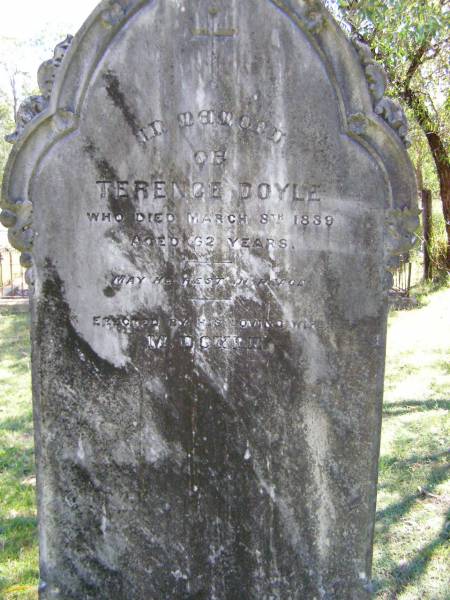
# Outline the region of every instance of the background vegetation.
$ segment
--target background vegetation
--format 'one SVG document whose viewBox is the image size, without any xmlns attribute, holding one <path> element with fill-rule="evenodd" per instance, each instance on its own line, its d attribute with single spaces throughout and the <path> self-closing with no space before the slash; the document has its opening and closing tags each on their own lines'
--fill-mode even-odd
<svg viewBox="0 0 450 600">
<path fill-rule="evenodd" d="M 375 58 L 384 66 L 390 82 L 389 93 L 401 102 L 412 123 L 412 133 L 413 149 L 411 153 L 417 169 L 419 185 L 438 192 L 444 224 L 446 249 L 444 268 L 450 271 L 450 161 L 449 142 L 450 120 L 450 79 L 449 75 L 450 35 L 450 0 L 335 0 L 332 7 L 349 35 L 369 45 Z"/>
</svg>

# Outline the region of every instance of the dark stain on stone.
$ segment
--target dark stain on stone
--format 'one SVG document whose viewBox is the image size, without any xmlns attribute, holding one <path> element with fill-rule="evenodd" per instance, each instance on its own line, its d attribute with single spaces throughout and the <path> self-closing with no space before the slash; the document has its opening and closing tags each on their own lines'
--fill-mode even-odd
<svg viewBox="0 0 450 600">
<path fill-rule="evenodd" d="M 75 329 L 73 316 L 64 295 L 64 284 L 51 260 L 47 259 L 43 275 L 43 287 L 37 306 L 34 350 L 39 349 L 34 358 L 35 415 L 38 432 L 44 424 L 54 430 L 56 435 L 42 441 L 37 455 L 40 471 L 53 474 L 49 481 L 52 501 L 51 507 L 41 506 L 39 510 L 47 515 L 54 534 L 52 543 L 58 558 L 58 571 L 44 563 L 41 576 L 48 584 L 43 598 L 49 598 L 55 589 L 59 589 L 62 597 L 67 599 L 106 600 L 126 597 L 126 580 L 115 565 L 104 564 L 96 554 L 86 548 L 94 539 L 96 548 L 104 543 L 101 507 L 108 505 L 108 493 L 113 481 L 119 482 L 118 492 L 123 498 L 133 486 L 136 478 L 132 466 L 117 464 L 107 441 L 108 437 L 115 440 L 119 429 L 127 430 L 129 418 L 124 407 L 132 407 L 137 392 L 136 377 L 132 370 L 116 367 L 97 355 Z M 74 453 L 80 440 L 88 444 L 96 461 L 85 461 Z M 117 520 L 113 508 L 109 508 L 108 517 L 111 528 Z M 127 501 L 126 505 L 133 512 L 132 501 Z M 58 502 L 57 498 L 64 498 L 66 503 Z"/>
<path fill-rule="evenodd" d="M 106 159 L 100 157 L 100 152 L 98 148 L 95 144 L 91 139 L 87 139 L 87 141 L 83 148 L 83 149 L 95 165 L 100 177 L 106 180 L 115 181 L 119 181 L 120 178 L 114 168 L 110 165 Z"/>
<path fill-rule="evenodd" d="M 44 348 L 45 338 L 43 328 L 44 324 L 51 322 L 54 329 L 54 338 L 63 340 L 62 352 L 66 352 L 73 356 L 83 357 L 83 364 L 96 372 L 100 371 L 108 375 L 125 374 L 127 370 L 115 366 L 98 356 L 84 339 L 78 333 L 72 323 L 70 308 L 63 296 L 64 285 L 50 259 L 46 259 L 46 277 L 43 284 L 41 300 L 38 305 L 38 318 L 37 343 Z"/>
<path fill-rule="evenodd" d="M 208 591 L 206 590 L 200 590 L 200 591 L 190 594 L 185 597 L 185 600 L 207 600 L 208 595 Z"/>
<path fill-rule="evenodd" d="M 121 180 L 119 175 L 113 166 L 109 163 L 107 159 L 102 156 L 101 151 L 92 139 L 88 138 L 83 148 L 86 153 L 95 166 L 100 180 L 104 181 L 117 182 Z M 118 198 L 110 186 L 106 199 L 109 207 L 115 218 L 119 214 L 126 215 L 122 225 L 122 229 L 131 241 L 135 234 L 133 223 L 133 219 L 134 207 L 132 202 L 125 203 L 122 199 Z"/>
<path fill-rule="evenodd" d="M 120 110 L 126 122 L 129 126 L 133 134 L 141 144 L 142 142 L 142 138 L 139 134 L 141 128 L 133 112 L 128 104 L 125 96 L 120 87 L 120 83 L 116 74 L 111 70 L 109 70 L 103 74 L 103 79 L 105 83 L 107 92 L 114 105 Z"/>
<path fill-rule="evenodd" d="M 107 286 L 103 291 L 104 295 L 107 297 L 111 298 L 115 296 L 116 292 L 112 286 Z"/>
</svg>

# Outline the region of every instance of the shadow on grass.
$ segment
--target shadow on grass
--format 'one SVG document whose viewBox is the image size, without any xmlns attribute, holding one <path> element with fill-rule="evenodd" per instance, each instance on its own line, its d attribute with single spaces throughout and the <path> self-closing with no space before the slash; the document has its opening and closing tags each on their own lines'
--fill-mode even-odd
<svg viewBox="0 0 450 600">
<path fill-rule="evenodd" d="M 443 450 L 443 451 L 426 455 L 413 454 L 407 459 L 400 459 L 393 455 L 389 455 L 381 457 L 380 462 L 380 469 L 390 468 L 391 466 L 395 465 L 400 468 L 404 466 L 407 467 L 419 463 L 426 465 L 431 463 L 440 461 L 440 459 L 446 456 L 450 456 L 450 450 Z M 378 487 L 382 489 L 387 487 L 387 484 L 382 484 Z"/>
<path fill-rule="evenodd" d="M 24 549 L 33 547 L 37 542 L 37 521 L 36 517 L 26 516 L 19 516 L 0 520 L 0 529 L 2 537 L 4 537 L 3 552 L 4 557 L 10 560 L 14 560 L 19 558 L 20 554 Z"/>
<path fill-rule="evenodd" d="M 409 528 L 403 529 L 410 519 L 409 515 L 419 506 L 434 502 L 439 514 L 443 511 L 445 498 L 436 493 L 438 486 L 446 481 L 450 474 L 450 463 L 447 459 L 450 454 L 448 450 L 434 443 L 435 437 L 430 435 L 430 428 L 417 430 L 417 424 L 406 427 L 416 436 L 407 441 L 400 435 L 391 446 L 389 455 L 380 457 L 380 480 L 378 488 L 395 495 L 400 494 L 400 499 L 377 511 L 376 542 L 380 552 L 379 566 L 380 574 L 374 578 L 375 589 L 382 599 L 394 600 L 410 586 L 420 585 L 420 580 L 436 553 L 440 554 L 446 541 L 446 524 L 431 542 L 419 549 L 414 548 L 419 538 L 414 533 L 410 534 L 411 542 L 407 541 Z M 400 414 L 450 408 L 450 402 L 445 400 L 421 401 L 411 400 L 393 404 L 394 409 L 400 407 Z M 398 562 L 403 553 L 412 558 L 407 562 Z M 445 522 L 445 515 L 441 515 Z"/>
<path fill-rule="evenodd" d="M 7 353 L 3 353 L 3 357 L 6 361 L 10 360 L 10 364 L 8 366 L 8 372 L 11 379 L 20 378 L 29 374 L 30 370 L 30 359 L 28 355 L 21 358 L 17 357 Z M 16 361 L 14 363 L 11 361 Z"/>
<path fill-rule="evenodd" d="M 4 419 L 0 421 L 0 431 L 9 432 L 13 432 L 27 434 L 33 434 L 33 419 L 32 410 L 27 413 L 20 416 L 14 417 L 9 417 Z"/>
<path fill-rule="evenodd" d="M 0 534 L 3 539 L 3 545 L 7 545 L 13 540 L 16 535 L 20 536 L 24 528 L 32 527 L 34 533 L 36 528 L 34 462 L 32 454 L 25 457 L 19 457 L 20 463 L 11 467 L 7 470 L 3 470 L 0 480 L 0 494 L 2 498 L 2 503 L 0 523 Z M 3 550 L 1 562 L 5 561 L 5 553 Z"/>
<path fill-rule="evenodd" d="M 387 417 L 398 416 L 415 412 L 420 412 L 443 409 L 450 411 L 450 399 L 439 399 L 435 400 L 408 400 L 400 402 L 394 402 L 384 403 L 383 410 L 383 416 Z"/>
<path fill-rule="evenodd" d="M 393 566 L 389 573 L 390 582 L 385 578 L 374 578 L 374 592 L 379 592 L 385 590 L 389 590 L 389 599 L 394 600 L 410 586 L 417 582 L 424 574 L 435 553 L 440 549 L 446 547 L 449 541 L 449 534 L 448 525 L 444 524 L 443 528 L 436 538 L 428 544 L 420 549 L 410 561 Z M 446 517 L 450 519 L 450 511 Z"/>
<path fill-rule="evenodd" d="M 411 290 L 411 294 L 418 302 L 418 310 L 427 306 L 433 293 L 443 290 L 448 286 L 449 280 L 448 273 L 444 272 L 440 274 L 430 282 L 422 282 L 414 286 Z"/>
<path fill-rule="evenodd" d="M 28 474 L 28 471 L 34 470 L 34 447 L 15 446 L 9 445 L 11 446 L 0 448 L 0 471 L 3 475 L 16 477 Z"/>
<path fill-rule="evenodd" d="M 418 489 L 416 493 L 405 496 L 401 501 L 393 503 L 384 509 L 377 511 L 376 522 L 381 523 L 381 527 L 377 529 L 377 534 L 381 535 L 405 516 L 411 509 L 416 502 L 423 499 L 423 493 Z M 433 492 L 437 486 L 446 481 L 450 473 L 450 465 L 445 465 L 432 470 L 423 488 L 429 493 Z M 395 483 L 391 487 L 396 488 Z"/>
<path fill-rule="evenodd" d="M 29 372 L 30 348 L 29 319 L 28 315 L 10 315 L 8 316 L 0 315 L 0 354 L 2 361 L 7 361 L 12 363 L 8 368 L 13 374 Z"/>
<path fill-rule="evenodd" d="M 394 590 L 394 594 L 400 594 L 407 587 L 419 579 L 424 574 L 427 567 L 435 552 L 441 547 L 447 544 L 449 539 L 447 527 L 445 525 L 438 536 L 431 542 L 420 550 L 414 558 L 407 563 L 397 566 L 392 573 L 397 583 Z"/>
<path fill-rule="evenodd" d="M 450 461 L 446 460 L 450 455 L 450 449 L 434 446 L 426 431 L 421 431 L 416 443 L 421 445 L 416 448 L 422 452 L 409 452 L 405 458 L 405 441 L 400 437 L 392 444 L 390 454 L 379 457 L 380 477 L 378 489 L 383 489 L 389 492 L 406 492 L 400 501 L 392 503 L 385 508 L 377 511 L 376 520 L 381 526 L 377 533 L 381 534 L 403 517 L 422 496 L 424 489 L 430 492 L 446 480 L 450 473 Z M 448 404 L 444 401 L 407 401 L 398 404 L 410 407 L 410 412 L 414 412 L 412 408 L 417 407 L 421 410 L 428 410 Z M 407 445 L 408 450 L 413 447 L 410 440 Z M 424 409 L 424 405 L 429 407 Z"/>
</svg>

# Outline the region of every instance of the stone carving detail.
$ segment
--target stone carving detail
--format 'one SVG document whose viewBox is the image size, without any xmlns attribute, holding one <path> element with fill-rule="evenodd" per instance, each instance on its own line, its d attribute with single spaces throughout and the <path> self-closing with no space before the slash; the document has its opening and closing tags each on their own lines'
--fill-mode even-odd
<svg viewBox="0 0 450 600">
<path fill-rule="evenodd" d="M 326 18 L 321 3 L 314 0 L 306 0 L 308 1 L 301 0 L 296 8 L 295 13 L 296 18 L 299 18 L 302 22 L 307 31 L 314 35 L 319 34 L 326 24 Z M 278 0 L 272 0 L 282 11 L 287 13 L 285 3 Z"/>
<path fill-rule="evenodd" d="M 373 102 L 375 113 L 381 116 L 397 133 L 407 148 L 411 145 L 408 135 L 408 126 L 406 117 L 404 112 L 400 105 L 392 99 L 385 96 L 385 91 L 388 83 L 387 76 L 381 65 L 374 60 L 370 48 L 365 44 L 354 40 L 354 44 L 364 68 Z"/>
<path fill-rule="evenodd" d="M 23 101 L 19 108 L 16 121 L 16 131 L 4 138 L 8 143 L 15 143 L 21 136 L 25 127 L 30 121 L 44 110 L 48 106 L 56 75 L 56 74 L 71 43 L 73 36 L 68 35 L 65 40 L 56 46 L 53 58 L 43 63 L 38 70 L 38 83 L 41 95 L 28 97 Z"/>
<path fill-rule="evenodd" d="M 16 130 L 11 134 L 5 136 L 5 140 L 10 143 L 15 143 L 20 137 L 25 127 L 31 120 L 45 109 L 48 103 L 44 96 L 30 96 L 21 103 L 16 116 Z"/>
<path fill-rule="evenodd" d="M 410 147 L 411 143 L 408 134 L 408 124 L 403 110 L 397 102 L 385 96 L 377 105 L 375 108 L 376 113 L 382 116 L 387 123 L 395 130 L 404 142 L 406 147 Z"/>
<path fill-rule="evenodd" d="M 359 112 L 351 115 L 348 120 L 349 124 L 349 128 L 351 132 L 357 135 L 363 135 L 367 130 L 368 124 L 368 120 L 365 114 Z"/>
<path fill-rule="evenodd" d="M 419 214 L 417 210 L 412 210 L 407 208 L 399 209 L 392 209 L 386 212 L 385 231 L 385 246 L 387 267 L 392 270 L 398 268 L 400 261 L 400 256 L 411 250 L 417 240 L 415 232 L 419 226 Z"/>
<path fill-rule="evenodd" d="M 397 102 L 384 95 L 388 83 L 387 76 L 381 65 L 374 60 L 371 50 L 367 45 L 355 40 L 354 44 L 363 65 L 373 103 L 375 113 L 381 116 L 397 133 L 407 148 L 410 145 L 407 120 L 403 110 Z M 4 138 L 11 143 L 15 143 L 22 135 L 27 124 L 46 109 L 49 103 L 56 76 L 74 36 L 69 35 L 55 47 L 53 58 L 43 63 L 38 70 L 38 83 L 41 95 L 30 96 L 22 102 L 17 113 L 16 130 Z M 24 267 L 30 269 L 32 265 L 31 253 L 33 242 L 32 217 L 32 204 L 25 199 L 13 203 L 9 202 L 4 203 L 4 209 L 0 214 L 0 222 L 9 229 L 9 238 L 12 245 L 22 252 L 21 262 Z M 388 268 L 395 269 L 398 265 L 400 255 L 408 251 L 414 244 L 416 240 L 414 233 L 418 226 L 417 212 L 398 209 L 388 211 L 386 219 L 386 257 Z M 114 26 L 123 18 L 127 11 L 127 4 L 125 0 L 113 0 L 109 9 L 103 13 L 103 20 Z M 307 27 L 312 33 L 318 33 L 323 28 L 325 21 L 323 14 L 310 6 L 302 15 Z M 368 121 L 364 114 L 357 113 L 349 116 L 349 130 L 356 135 L 362 135 L 367 131 Z M 31 279 L 31 270 L 27 275 Z"/>
<path fill-rule="evenodd" d="M 310 9 L 305 16 L 305 22 L 308 30 L 313 33 L 319 33 L 323 27 L 325 23 L 324 15 L 321 13 L 312 9 Z"/>
<path fill-rule="evenodd" d="M 106 26 L 110 27 L 115 26 L 124 18 L 127 13 L 127 7 L 124 1 L 114 0 L 116 1 L 111 2 L 111 6 L 102 13 L 102 19 Z"/>
<path fill-rule="evenodd" d="M 387 76 L 381 65 L 375 61 L 368 46 L 358 41 L 353 41 L 364 68 L 369 88 L 371 94 L 375 113 L 381 116 L 399 136 L 408 148 L 411 144 L 408 135 L 408 125 L 405 113 L 399 104 L 394 100 L 384 95 L 388 82 Z M 400 256 L 411 250 L 417 240 L 415 232 L 419 226 L 419 219 L 417 211 L 407 209 L 395 208 L 386 212 L 385 235 L 386 267 L 391 270 L 398 268 L 400 261 Z M 351 115 L 349 120 L 350 130 L 356 134 L 364 133 L 365 125 L 362 114 Z M 391 286 L 392 281 L 389 277 L 386 285 Z"/>
<path fill-rule="evenodd" d="M 30 269 L 32 265 L 32 260 L 31 253 L 34 235 L 32 227 L 32 203 L 27 200 L 20 200 L 14 203 L 8 203 L 0 214 L 0 223 L 9 229 L 8 234 L 9 240 L 12 246 L 22 252 L 21 259 L 21 263 L 24 268 Z M 31 271 L 26 273 L 28 282 L 31 283 Z"/>
<path fill-rule="evenodd" d="M 57 72 L 72 41 L 73 36 L 68 35 L 65 40 L 56 46 L 53 58 L 43 63 L 38 70 L 38 84 L 42 95 L 32 96 L 24 100 L 20 106 L 17 115 L 15 132 L 5 137 L 6 142 L 14 143 L 21 137 L 27 124 L 46 109 L 49 103 Z M 32 204 L 27 200 L 20 200 L 13 202 L 5 202 L 4 209 L 0 214 L 0 223 L 9 229 L 9 238 L 11 245 L 22 252 L 21 261 L 23 267 L 31 269 L 32 263 L 31 251 L 33 243 L 32 216 Z M 31 284 L 32 275 L 30 269 L 27 274 L 27 279 Z"/>
</svg>

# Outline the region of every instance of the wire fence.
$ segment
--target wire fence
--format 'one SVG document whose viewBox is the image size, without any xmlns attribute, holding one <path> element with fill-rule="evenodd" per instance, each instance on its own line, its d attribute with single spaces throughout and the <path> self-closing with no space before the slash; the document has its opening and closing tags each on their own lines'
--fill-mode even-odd
<svg viewBox="0 0 450 600">
<path fill-rule="evenodd" d="M 400 257 L 400 264 L 393 274 L 394 283 L 393 281 L 392 291 L 398 295 L 405 297 L 409 297 L 412 285 L 412 263 L 408 254 Z"/>
<path fill-rule="evenodd" d="M 29 293 L 25 275 L 26 270 L 20 265 L 20 252 L 12 248 L 8 243 L 5 235 L 1 231 L 0 240 L 0 298 L 14 298 L 27 297 Z"/>
</svg>

